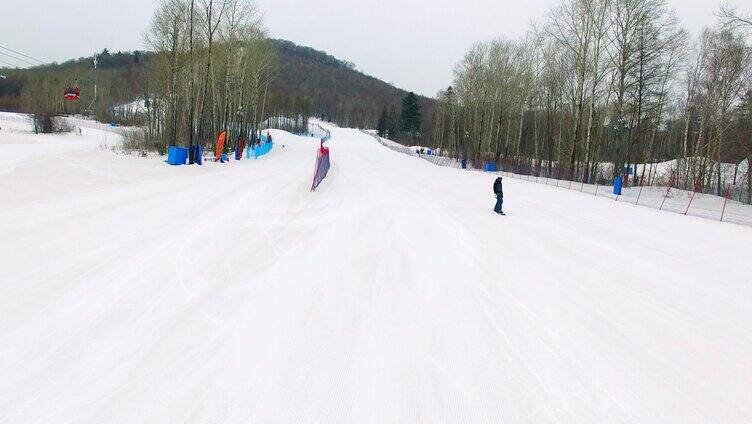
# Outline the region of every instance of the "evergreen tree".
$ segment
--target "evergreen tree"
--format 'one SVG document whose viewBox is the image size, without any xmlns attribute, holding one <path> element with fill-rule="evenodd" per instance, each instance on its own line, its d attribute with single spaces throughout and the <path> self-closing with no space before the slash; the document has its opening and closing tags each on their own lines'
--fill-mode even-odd
<svg viewBox="0 0 752 424">
<path fill-rule="evenodd" d="M 415 93 L 410 92 L 403 98 L 402 105 L 402 109 L 399 122 L 400 130 L 410 134 L 412 143 L 414 144 L 418 134 L 420 131 L 422 123 L 422 113 L 418 98 Z"/>
<path fill-rule="evenodd" d="M 388 113 L 386 106 L 384 106 L 380 116 L 377 123 L 377 132 L 380 137 L 387 137 L 387 127 L 389 118 Z"/>
<path fill-rule="evenodd" d="M 386 129 L 387 137 L 392 140 L 396 140 L 398 135 L 398 122 L 397 113 L 395 107 L 390 106 L 387 112 L 386 118 Z"/>
<path fill-rule="evenodd" d="M 382 111 L 378 120 L 377 125 L 377 129 L 379 137 L 389 138 L 387 139 L 395 140 L 398 134 L 397 116 L 396 112 L 393 107 L 387 107 L 385 106 Z"/>
</svg>

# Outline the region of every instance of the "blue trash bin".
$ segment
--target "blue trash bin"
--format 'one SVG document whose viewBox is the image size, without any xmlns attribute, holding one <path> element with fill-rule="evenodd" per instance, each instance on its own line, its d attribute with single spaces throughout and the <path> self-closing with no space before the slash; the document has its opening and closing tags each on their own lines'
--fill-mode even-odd
<svg viewBox="0 0 752 424">
<path fill-rule="evenodd" d="M 618 176 L 614 178 L 613 193 L 616 195 L 621 195 L 622 193 L 623 184 L 623 180 L 621 176 Z"/>
<path fill-rule="evenodd" d="M 183 165 L 186 163 L 188 156 L 188 149 L 183 147 L 175 146 L 170 146 L 168 152 L 168 156 L 167 163 L 171 165 Z"/>
<path fill-rule="evenodd" d="M 462 159 L 461 162 L 461 168 L 463 169 L 467 169 L 467 161 L 466 159 Z"/>
</svg>

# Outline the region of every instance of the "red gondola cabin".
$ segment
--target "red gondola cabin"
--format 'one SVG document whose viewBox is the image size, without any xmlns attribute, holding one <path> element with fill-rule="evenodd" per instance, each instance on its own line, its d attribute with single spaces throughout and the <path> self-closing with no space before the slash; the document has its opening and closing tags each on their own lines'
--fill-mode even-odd
<svg viewBox="0 0 752 424">
<path fill-rule="evenodd" d="M 65 100 L 71 101 L 78 100 L 80 96 L 80 89 L 77 85 L 76 87 L 70 87 L 66 88 L 64 95 Z"/>
</svg>

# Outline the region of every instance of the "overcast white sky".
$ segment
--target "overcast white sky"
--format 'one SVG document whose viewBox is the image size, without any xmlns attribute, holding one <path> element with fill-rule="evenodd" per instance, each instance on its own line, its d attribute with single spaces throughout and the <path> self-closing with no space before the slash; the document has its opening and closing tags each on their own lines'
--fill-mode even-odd
<svg viewBox="0 0 752 424">
<path fill-rule="evenodd" d="M 354 62 L 360 70 L 403 88 L 431 96 L 439 89 L 451 83 L 453 67 L 472 43 L 500 36 L 514 38 L 524 33 L 530 22 L 540 18 L 555 0 L 258 0 L 257 4 L 264 12 L 266 25 L 273 37 L 286 39 L 326 51 L 341 59 Z M 71 58 L 89 55 L 106 47 L 112 51 L 143 49 L 142 36 L 157 5 L 158 0 L 2 0 L 0 10 L 4 19 L 0 29 L 0 46 L 13 49 L 43 61 L 61 61 Z M 667 0 L 681 18 L 683 26 L 696 35 L 703 26 L 714 24 L 713 14 L 722 0 Z M 20 65 L 24 64 L 0 54 L 0 61 Z M 730 0 L 731 4 L 743 5 L 747 0 Z"/>
</svg>

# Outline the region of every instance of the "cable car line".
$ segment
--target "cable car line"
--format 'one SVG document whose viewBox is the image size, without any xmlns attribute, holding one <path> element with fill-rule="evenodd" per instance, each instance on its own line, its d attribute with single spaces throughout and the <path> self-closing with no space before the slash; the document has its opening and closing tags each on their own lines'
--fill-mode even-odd
<svg viewBox="0 0 752 424">
<path fill-rule="evenodd" d="M 37 62 L 40 64 L 44 64 L 46 63 L 42 61 L 28 55 L 0 45 L 0 49 L 3 49 L 11 52 Z"/>
<path fill-rule="evenodd" d="M 0 64 L 3 64 L 11 67 L 12 68 L 18 68 L 18 66 L 16 65 L 11 64 L 7 62 L 0 60 Z"/>
<path fill-rule="evenodd" d="M 4 52 L 0 51 L 0 55 L 3 55 L 10 59 L 17 61 L 29 66 L 38 66 L 37 64 L 15 57 Z"/>
</svg>

